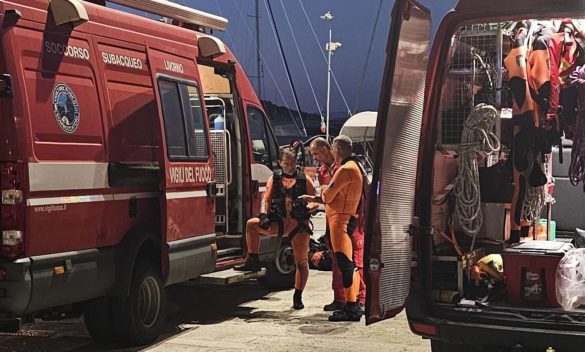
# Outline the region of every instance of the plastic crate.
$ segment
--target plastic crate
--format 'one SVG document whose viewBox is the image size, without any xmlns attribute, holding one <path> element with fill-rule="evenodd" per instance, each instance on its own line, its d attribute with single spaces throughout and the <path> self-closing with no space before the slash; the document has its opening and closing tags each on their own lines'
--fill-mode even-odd
<svg viewBox="0 0 585 352">
<path fill-rule="evenodd" d="M 570 243 L 566 243 L 549 241 L 527 241 L 504 250 L 502 254 L 504 265 L 504 271 L 507 288 L 508 299 L 513 303 L 521 305 L 555 307 L 559 306 L 556 299 L 556 271 L 559 263 L 569 249 L 574 248 Z"/>
</svg>

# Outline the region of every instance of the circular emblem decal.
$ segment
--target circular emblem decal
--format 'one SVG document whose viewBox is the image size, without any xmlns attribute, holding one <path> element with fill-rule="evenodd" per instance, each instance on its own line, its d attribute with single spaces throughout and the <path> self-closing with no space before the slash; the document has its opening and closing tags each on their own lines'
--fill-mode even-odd
<svg viewBox="0 0 585 352">
<path fill-rule="evenodd" d="M 53 109 L 54 115 L 58 124 L 62 130 L 68 133 L 72 133 L 75 132 L 79 125 L 79 107 L 77 99 L 72 90 L 65 84 L 59 83 L 53 88 Z"/>
</svg>

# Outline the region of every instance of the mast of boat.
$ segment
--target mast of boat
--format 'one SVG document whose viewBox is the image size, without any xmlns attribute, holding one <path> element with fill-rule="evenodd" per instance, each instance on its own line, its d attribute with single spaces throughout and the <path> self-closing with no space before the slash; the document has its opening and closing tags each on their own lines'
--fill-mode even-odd
<svg viewBox="0 0 585 352">
<path fill-rule="evenodd" d="M 257 73 L 256 78 L 257 76 L 257 84 L 258 96 L 261 101 L 262 99 L 262 79 L 261 75 L 262 67 L 260 52 L 260 27 L 259 4 L 259 0 L 255 0 L 255 21 L 256 27 L 255 25 L 256 35 L 256 53 L 257 65 L 256 69 Z"/>
<path fill-rule="evenodd" d="M 301 124 L 301 129 L 299 131 L 303 137 L 307 136 L 305 125 L 302 117 L 301 112 L 300 106 L 294 83 L 290 74 L 290 72 L 280 37 L 275 21 L 272 9 L 270 4 L 270 0 L 267 0 L 267 3 L 269 11 L 269 15 L 271 19 L 275 32 L 279 46 L 281 54 L 284 64 L 285 68 L 293 94 L 296 106 L 298 110 L 299 117 Z"/>
</svg>

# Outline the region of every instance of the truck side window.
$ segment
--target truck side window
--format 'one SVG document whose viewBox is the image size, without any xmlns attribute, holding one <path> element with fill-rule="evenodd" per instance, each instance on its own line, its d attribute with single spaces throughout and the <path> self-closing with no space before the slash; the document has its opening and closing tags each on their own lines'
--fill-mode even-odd
<svg viewBox="0 0 585 352">
<path fill-rule="evenodd" d="M 170 160 L 207 160 L 209 155 L 207 136 L 199 91 L 196 86 L 164 79 L 159 79 L 159 88 L 163 113 L 168 156 Z"/>
<path fill-rule="evenodd" d="M 261 111 L 253 107 L 248 107 L 247 109 L 248 119 L 252 144 L 252 149 L 255 161 L 264 165 L 272 169 L 276 167 L 278 158 L 278 152 L 270 131 L 266 123 L 265 117 Z"/>
</svg>

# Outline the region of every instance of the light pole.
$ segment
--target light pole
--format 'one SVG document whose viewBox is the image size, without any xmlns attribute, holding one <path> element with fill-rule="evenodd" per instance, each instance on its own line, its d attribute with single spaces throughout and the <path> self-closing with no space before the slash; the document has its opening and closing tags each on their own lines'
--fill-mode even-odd
<svg viewBox="0 0 585 352">
<path fill-rule="evenodd" d="M 328 72 L 327 79 L 327 86 L 326 119 L 326 138 L 329 142 L 329 131 L 330 109 L 330 92 L 331 70 L 331 60 L 332 54 L 337 48 L 341 47 L 341 43 L 337 42 L 332 43 L 332 21 L 334 17 L 329 11 L 319 18 L 327 21 L 329 26 L 329 39 L 326 45 L 326 49 L 328 53 L 327 68 Z"/>
</svg>

